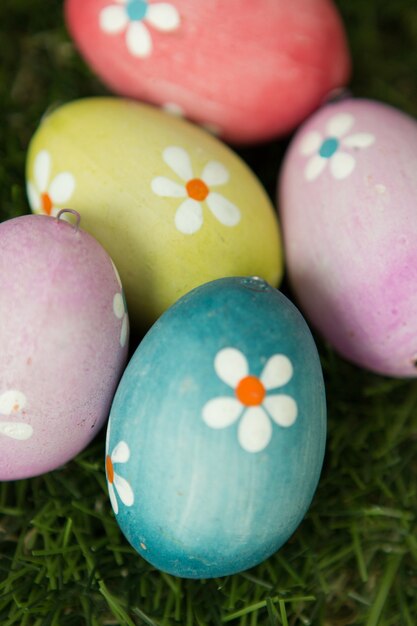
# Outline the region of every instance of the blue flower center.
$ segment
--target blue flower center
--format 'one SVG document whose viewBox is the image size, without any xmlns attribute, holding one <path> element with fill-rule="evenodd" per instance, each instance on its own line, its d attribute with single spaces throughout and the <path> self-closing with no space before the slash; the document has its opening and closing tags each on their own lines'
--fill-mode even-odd
<svg viewBox="0 0 417 626">
<path fill-rule="evenodd" d="M 328 158 L 332 157 L 337 150 L 339 146 L 339 140 L 333 137 L 329 137 L 324 140 L 321 146 L 319 151 L 319 155 L 324 158 Z"/>
<path fill-rule="evenodd" d="M 126 7 L 126 11 L 130 21 L 140 21 L 144 19 L 146 15 L 148 8 L 148 3 L 144 0 L 128 0 Z"/>
</svg>

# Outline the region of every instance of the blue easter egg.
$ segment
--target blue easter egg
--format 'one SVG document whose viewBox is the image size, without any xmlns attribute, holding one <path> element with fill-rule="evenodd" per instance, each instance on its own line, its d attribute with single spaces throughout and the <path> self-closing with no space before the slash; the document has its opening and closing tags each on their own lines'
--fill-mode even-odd
<svg viewBox="0 0 417 626">
<path fill-rule="evenodd" d="M 159 569 L 174 575 L 190 578 L 207 578 L 232 574 L 254 566 L 278 550 L 296 529 L 308 509 L 318 482 L 324 455 L 326 428 L 325 394 L 321 367 L 314 340 L 301 314 L 285 296 L 259 278 L 224 278 L 198 287 L 183 297 L 162 315 L 140 344 L 123 375 L 112 406 L 106 441 L 106 469 L 110 499 L 119 525 L 128 540 L 141 556 Z"/>
</svg>

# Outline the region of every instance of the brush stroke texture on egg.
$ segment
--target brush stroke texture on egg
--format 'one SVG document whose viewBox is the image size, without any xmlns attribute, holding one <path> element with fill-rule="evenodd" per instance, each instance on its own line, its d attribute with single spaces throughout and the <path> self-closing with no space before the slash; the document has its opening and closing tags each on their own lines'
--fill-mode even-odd
<svg viewBox="0 0 417 626">
<path fill-rule="evenodd" d="M 127 357 L 128 326 L 118 307 L 114 306 L 122 291 L 117 273 L 108 254 L 91 236 L 64 221 L 45 216 L 28 215 L 3 222 L 0 226 L 0 346 L 0 480 L 11 480 L 34 476 L 53 470 L 67 462 L 88 445 L 107 419 L 113 394 Z"/>
<path fill-rule="evenodd" d="M 214 130 L 229 141 L 240 143 L 256 142 L 289 132 L 311 113 L 326 97 L 329 92 L 346 84 L 350 71 L 350 59 L 343 25 L 335 5 L 329 0 L 171 0 L 167 2 L 136 0 L 67 0 L 65 7 L 67 25 L 82 55 L 101 78 L 115 93 L 166 107 Z"/>
<path fill-rule="evenodd" d="M 281 240 L 276 212 L 268 195 L 250 168 L 227 146 L 198 127 L 149 105 L 110 97 L 106 98 L 86 98 L 63 105 L 44 118 L 30 144 L 27 161 L 27 184 L 29 201 L 34 212 L 53 215 L 65 203 L 82 214 L 83 228 L 97 239 L 112 257 L 121 275 L 132 323 L 135 327 L 148 326 L 183 294 L 202 283 L 225 276 L 254 274 L 277 286 L 282 276 Z"/>
<path fill-rule="evenodd" d="M 378 102 L 356 99 L 348 99 L 323 107 L 299 130 L 291 144 L 284 162 L 279 184 L 279 205 L 284 234 L 288 273 L 302 311 L 327 340 L 346 358 L 361 366 L 382 374 L 401 377 L 416 376 L 417 340 L 417 122 L 405 113 Z"/>
<path fill-rule="evenodd" d="M 258 278 L 225 278 L 201 286 L 183 297 L 156 322 L 140 344 L 123 375 L 112 406 L 107 435 L 106 468 L 110 499 L 120 527 L 139 554 L 161 570 L 187 578 L 203 578 L 227 575 L 252 567 L 278 550 L 295 530 L 306 513 L 317 485 L 323 460 L 326 429 L 326 411 L 323 381 L 319 358 L 310 331 L 298 310 L 279 292 Z"/>
</svg>

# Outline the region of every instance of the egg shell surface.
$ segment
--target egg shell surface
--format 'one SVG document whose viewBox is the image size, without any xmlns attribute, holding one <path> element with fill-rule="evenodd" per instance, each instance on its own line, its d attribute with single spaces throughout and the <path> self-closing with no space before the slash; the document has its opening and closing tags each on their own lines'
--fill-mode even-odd
<svg viewBox="0 0 417 626">
<path fill-rule="evenodd" d="M 127 357 L 128 323 L 120 282 L 110 257 L 91 236 L 61 219 L 43 216 L 26 215 L 0 223 L 0 346 L 0 480 L 13 480 L 42 474 L 61 466 L 86 447 L 107 419 L 113 395 Z"/>
<path fill-rule="evenodd" d="M 297 528 L 307 510 L 317 485 L 324 455 L 326 424 L 325 396 L 320 362 L 312 336 L 302 316 L 287 298 L 259 278 L 224 278 L 199 287 L 183 297 L 158 320 L 141 342 L 124 373 L 113 402 L 107 433 L 106 464 L 109 494 L 120 528 L 139 554 L 156 567 L 173 575 L 190 578 L 204 578 L 228 575 L 252 567 L 274 553 Z"/>
<path fill-rule="evenodd" d="M 198 0 L 174 0 L 167 2 L 133 0 L 67 0 L 65 7 L 67 25 L 81 53 L 97 74 L 115 93 L 163 106 L 209 127 L 230 141 L 238 143 L 256 142 L 289 132 L 307 117 L 323 100 L 329 92 L 346 84 L 350 73 L 350 58 L 343 26 L 335 5 L 329 0 L 213 0 L 209 3 Z"/>
<path fill-rule="evenodd" d="M 327 340 L 346 358 L 363 367 L 382 374 L 403 377 L 416 376 L 417 336 L 417 125 L 414 119 L 396 109 L 378 102 L 358 99 L 347 99 L 322 108 L 298 132 L 292 142 L 284 161 L 279 184 L 279 206 L 283 226 L 288 274 L 302 311 Z"/>
<path fill-rule="evenodd" d="M 177 119 L 151 106 L 114 98 L 89 98 L 64 105 L 45 118 L 31 141 L 27 163 L 28 194 L 32 209 L 37 212 L 54 212 L 64 204 L 82 213 L 83 228 L 95 236 L 112 257 L 119 271 L 126 294 L 132 326 L 148 326 L 178 298 L 198 285 L 223 276 L 254 274 L 277 286 L 282 274 L 281 241 L 276 211 L 258 179 L 240 158 L 221 142 L 191 123 Z"/>
</svg>

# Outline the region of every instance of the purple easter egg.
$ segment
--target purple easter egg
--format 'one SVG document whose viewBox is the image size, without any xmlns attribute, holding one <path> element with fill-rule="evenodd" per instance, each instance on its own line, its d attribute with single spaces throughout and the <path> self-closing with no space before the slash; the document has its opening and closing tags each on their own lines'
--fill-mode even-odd
<svg viewBox="0 0 417 626">
<path fill-rule="evenodd" d="M 380 374 L 402 377 L 417 377 L 417 123 L 411 117 L 389 106 L 372 101 L 349 98 L 323 107 L 302 126 L 294 138 L 285 157 L 279 183 L 279 201 L 289 278 L 300 306 L 307 318 L 344 358 Z"/>
<path fill-rule="evenodd" d="M 3 222 L 0 227 L 0 480 L 13 480 L 42 474 L 58 467 L 74 457 L 92 440 L 107 418 L 114 392 L 127 357 L 128 321 L 120 279 L 108 254 L 93 237 L 63 219 L 36 215 L 28 215 Z"/>
</svg>

